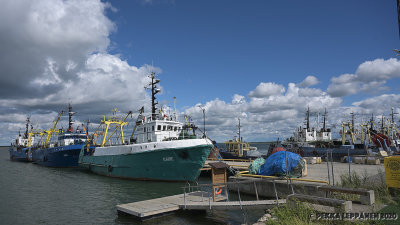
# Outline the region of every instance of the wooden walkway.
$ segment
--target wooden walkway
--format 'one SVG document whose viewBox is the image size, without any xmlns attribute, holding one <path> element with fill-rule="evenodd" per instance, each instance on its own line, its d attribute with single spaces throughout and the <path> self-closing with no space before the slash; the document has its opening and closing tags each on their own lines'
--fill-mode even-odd
<svg viewBox="0 0 400 225">
<path fill-rule="evenodd" d="M 244 207 L 250 207 L 265 208 L 269 205 L 276 205 L 276 200 L 245 201 L 234 201 L 228 202 L 224 201 L 216 202 L 212 202 L 212 195 L 209 199 L 209 192 L 197 191 L 184 194 L 170 196 L 138 202 L 131 203 L 118 205 L 116 206 L 118 211 L 127 214 L 131 215 L 143 220 L 149 218 L 158 216 L 176 211 L 180 209 L 193 210 L 222 209 L 228 209 Z M 283 199 L 284 200 L 279 200 L 279 203 L 284 203 L 287 201 Z"/>
<path fill-rule="evenodd" d="M 249 164 L 250 164 L 249 162 L 233 161 L 225 161 L 223 160 L 221 161 L 227 164 L 231 167 L 237 170 L 248 170 Z M 199 170 L 211 170 L 211 166 L 210 168 L 209 163 L 220 162 L 216 160 L 206 160 L 204 165 L 202 169 Z"/>
</svg>

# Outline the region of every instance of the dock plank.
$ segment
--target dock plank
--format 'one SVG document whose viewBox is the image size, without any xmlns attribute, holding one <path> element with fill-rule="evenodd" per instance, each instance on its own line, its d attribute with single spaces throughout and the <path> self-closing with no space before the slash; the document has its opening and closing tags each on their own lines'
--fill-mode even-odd
<svg viewBox="0 0 400 225">
<path fill-rule="evenodd" d="M 143 219 L 159 215 L 176 211 L 180 209 L 198 209 L 205 210 L 209 209 L 210 200 L 209 197 L 212 199 L 209 192 L 200 191 L 183 194 L 175 195 L 166 197 L 125 204 L 118 205 L 116 206 L 118 211 Z M 240 201 L 224 202 L 211 202 L 212 208 L 225 209 L 243 207 L 265 207 L 268 205 L 272 205 L 276 204 L 276 200 L 263 200 L 259 201 L 246 201 L 238 202 Z M 287 200 L 283 199 L 278 202 L 282 204 Z"/>
</svg>

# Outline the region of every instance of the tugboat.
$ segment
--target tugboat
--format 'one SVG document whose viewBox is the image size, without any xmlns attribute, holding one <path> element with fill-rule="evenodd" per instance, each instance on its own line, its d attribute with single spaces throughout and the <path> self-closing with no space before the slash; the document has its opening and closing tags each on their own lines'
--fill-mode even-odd
<svg viewBox="0 0 400 225">
<path fill-rule="evenodd" d="M 26 129 L 23 137 L 20 132 L 18 136 L 15 140 L 15 142 L 11 143 L 9 150 L 10 158 L 10 160 L 15 161 L 25 162 L 29 162 L 28 157 L 28 151 L 32 142 L 34 138 L 29 130 L 30 117 L 27 117 L 26 124 Z"/>
<path fill-rule="evenodd" d="M 79 155 L 82 148 L 88 140 L 87 135 L 77 128 L 74 133 L 73 128 L 72 115 L 76 114 L 72 110 L 71 104 L 69 104 L 69 110 L 68 114 L 69 118 L 69 126 L 67 131 L 65 132 L 61 129 L 56 131 L 56 126 L 62 115 L 63 111 L 60 112 L 57 118 L 53 123 L 53 127 L 45 131 L 47 135 L 46 140 L 42 143 L 38 143 L 38 145 L 32 148 L 28 155 L 29 155 L 34 163 L 44 166 L 51 167 L 77 167 Z M 57 141 L 49 142 L 54 132 L 59 134 L 54 136 L 57 136 Z"/>
<path fill-rule="evenodd" d="M 213 147 L 212 141 L 207 138 L 198 138 L 194 132 L 196 127 L 190 124 L 186 125 L 178 121 L 175 114 L 174 116 L 168 115 L 161 110 L 157 114 L 156 101 L 156 94 L 161 91 L 155 85 L 161 81 L 156 79 L 154 71 L 149 76 L 151 80 L 152 111 L 151 115 L 143 116 L 143 106 L 140 111 L 137 119 L 130 140 L 125 140 L 123 134 L 123 126 L 127 125 L 126 118 L 133 112 L 130 112 L 123 118 L 117 116 L 115 111 L 114 115 L 106 121 L 105 117 L 102 122 L 106 127 L 101 144 L 92 150 L 88 146 L 82 149 L 79 158 L 79 165 L 97 174 L 114 177 L 144 180 L 175 181 L 193 181 L 197 179 L 208 155 Z M 110 137 L 118 131 L 118 136 L 112 142 Z M 107 134 L 110 127 L 115 127 L 114 132 L 110 135 Z"/>
<path fill-rule="evenodd" d="M 240 129 L 241 127 L 240 122 L 240 118 L 238 118 L 238 133 L 239 137 L 238 138 L 234 137 L 233 140 L 226 141 L 224 144 L 225 144 L 225 148 L 220 150 L 220 155 L 225 159 L 254 159 L 260 157 L 261 157 L 261 153 L 257 151 L 257 147 L 253 147 L 248 143 L 243 141 L 243 139 L 241 136 Z"/>
</svg>

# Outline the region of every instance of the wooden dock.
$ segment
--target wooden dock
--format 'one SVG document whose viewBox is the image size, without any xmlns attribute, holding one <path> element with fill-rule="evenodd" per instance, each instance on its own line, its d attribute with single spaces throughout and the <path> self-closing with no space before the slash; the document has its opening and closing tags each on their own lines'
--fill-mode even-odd
<svg viewBox="0 0 400 225">
<path fill-rule="evenodd" d="M 221 159 L 223 160 L 206 160 L 204 165 L 202 169 L 199 169 L 202 171 L 207 170 L 211 170 L 211 168 L 209 165 L 209 163 L 213 163 L 222 161 L 223 162 L 227 164 L 231 167 L 237 170 L 248 170 L 248 167 L 250 163 L 242 160 L 234 161 L 229 161 L 225 159 Z"/>
<path fill-rule="evenodd" d="M 181 209 L 184 210 L 199 210 L 222 209 L 228 209 L 246 207 L 250 207 L 265 208 L 269 205 L 273 205 L 277 204 L 275 200 L 246 201 L 227 201 L 213 202 L 211 194 L 207 192 L 199 191 L 187 193 L 143 201 L 118 205 L 116 206 L 119 213 L 131 215 L 139 219 L 143 220 L 168 214 Z M 285 203 L 286 199 L 281 199 L 278 203 Z"/>
</svg>

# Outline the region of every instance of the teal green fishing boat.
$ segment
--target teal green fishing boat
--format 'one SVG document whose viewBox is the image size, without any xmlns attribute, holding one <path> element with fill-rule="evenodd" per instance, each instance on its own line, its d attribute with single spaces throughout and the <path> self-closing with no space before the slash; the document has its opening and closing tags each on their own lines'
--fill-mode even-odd
<svg viewBox="0 0 400 225">
<path fill-rule="evenodd" d="M 88 145 L 82 149 L 79 158 L 79 165 L 95 173 L 108 176 L 115 177 L 148 180 L 173 181 L 193 181 L 197 179 L 200 174 L 200 170 L 203 166 L 213 146 L 212 141 L 207 138 L 197 138 L 194 125 L 184 124 L 178 121 L 175 116 L 168 115 L 161 110 L 157 113 L 155 100 L 155 96 L 159 91 L 155 85 L 161 80 L 155 79 L 154 72 L 149 76 L 152 80 L 151 84 L 152 96 L 152 114 L 148 116 L 143 116 L 143 108 L 141 109 L 131 136 L 128 142 L 124 140 L 123 131 L 123 126 L 128 124 L 124 121 L 131 113 L 130 111 L 125 118 L 120 118 L 116 116 L 116 109 L 114 116 L 106 120 L 105 117 L 102 123 L 106 126 L 105 132 L 100 135 L 103 136 L 101 144 L 93 149 Z M 113 145 L 109 138 L 118 131 L 121 143 L 117 145 Z M 111 135 L 108 135 L 108 131 L 111 126 L 115 128 Z"/>
</svg>

